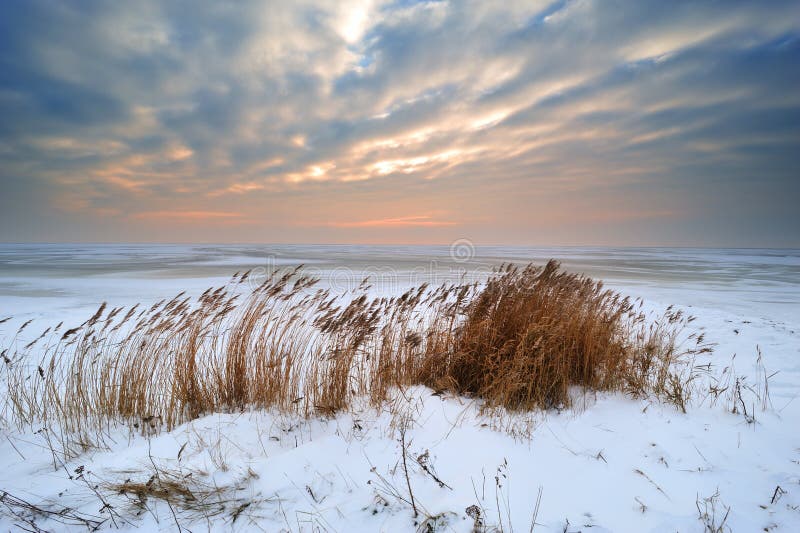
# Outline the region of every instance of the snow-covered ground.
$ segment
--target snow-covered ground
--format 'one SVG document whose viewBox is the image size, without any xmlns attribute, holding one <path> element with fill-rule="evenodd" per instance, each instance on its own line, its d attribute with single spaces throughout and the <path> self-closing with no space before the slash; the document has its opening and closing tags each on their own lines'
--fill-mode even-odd
<svg viewBox="0 0 800 533">
<path fill-rule="evenodd" d="M 669 405 L 612 394 L 589 395 L 578 408 L 560 412 L 481 415 L 476 400 L 437 395 L 420 387 L 397 393 L 395 401 L 378 411 L 363 404 L 334 418 L 305 420 L 266 411 L 211 415 L 149 438 L 121 429 L 113 430 L 108 449 L 88 452 L 65 464 L 52 454 L 41 427 L 0 429 L 0 489 L 43 508 L 72 510 L 104 520 L 103 528 L 296 531 L 470 531 L 478 525 L 505 531 L 701 531 L 714 524 L 735 531 L 800 531 L 800 302 L 800 252 L 780 250 L 561 249 L 475 248 L 463 241 L 459 248 L 395 247 L 118 246 L 0 245 L 0 319 L 14 317 L 0 326 L 0 350 L 21 343 L 61 320 L 77 326 L 104 300 L 114 305 L 151 302 L 184 290 L 195 294 L 241 270 L 306 263 L 332 288 L 345 290 L 371 273 L 378 293 L 394 292 L 412 283 L 453 278 L 465 269 L 477 278 L 497 262 L 561 258 L 565 266 L 607 280 L 610 287 L 644 299 L 651 310 L 676 304 L 698 318 L 692 325 L 717 345 L 707 360 L 717 376 L 727 367 L 757 390 L 768 379 L 768 395 L 743 392 L 748 416 L 733 412 L 727 394 L 715 401 L 700 394 L 685 415 Z M 146 483 L 157 469 L 161 482 L 178 477 L 192 492 L 196 510 L 153 500 L 138 506 L 135 496 L 116 494 L 107 487 L 127 481 Z M 69 515 L 35 519 L 46 530 L 65 530 Z M 0 516 L 2 530 L 15 527 L 7 513 Z M 21 323 L 35 319 L 17 339 L 13 338 Z"/>
</svg>

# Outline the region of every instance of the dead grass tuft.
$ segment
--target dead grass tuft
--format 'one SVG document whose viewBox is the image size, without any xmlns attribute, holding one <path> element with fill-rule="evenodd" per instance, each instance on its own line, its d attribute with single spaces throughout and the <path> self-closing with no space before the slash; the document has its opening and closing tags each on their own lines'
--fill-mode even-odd
<svg viewBox="0 0 800 533">
<path fill-rule="evenodd" d="M 708 350 L 700 335 L 689 349 L 679 349 L 680 332 L 690 319 L 671 309 L 654 321 L 640 312 L 641 305 L 604 288 L 599 281 L 562 271 L 553 260 L 543 267 L 503 266 L 484 285 L 466 284 L 416 287 L 397 297 L 370 298 L 365 289 L 339 296 L 317 286 L 318 280 L 303 275 L 301 268 L 275 273 L 251 291 L 243 285 L 247 275 L 236 275 L 228 285 L 207 290 L 195 300 L 182 294 L 147 308 L 107 309 L 104 303 L 88 321 L 61 334 L 58 327 L 37 338 L 39 352 L 5 353 L 8 392 L 4 411 L 6 419 L 22 427 L 37 424 L 56 428 L 64 440 L 78 435 L 82 446 L 62 445 L 65 455 L 92 445 L 87 436 L 106 432 L 120 422 L 148 435 L 212 412 L 265 408 L 311 416 L 330 416 L 348 407 L 355 397 L 368 397 L 375 406 L 385 403 L 394 389 L 418 384 L 483 399 L 486 406 L 523 410 L 569 406 L 574 389 L 623 391 L 635 395 L 654 395 L 683 409 L 691 394 L 693 356 Z M 154 491 L 167 490 L 163 480 Z"/>
<path fill-rule="evenodd" d="M 676 340 L 683 324 L 682 312 L 670 310 L 654 323 L 648 323 L 645 316 L 638 312 L 636 303 L 604 288 L 601 282 L 560 270 L 557 262 L 551 261 L 541 268 L 530 265 L 523 268 L 510 265 L 501 270 L 466 307 L 465 318 L 453 335 L 451 349 L 430 355 L 421 381 L 432 387 L 484 398 L 491 404 L 513 409 L 560 408 L 571 404 L 570 388 L 577 387 L 596 390 L 620 390 L 637 395 L 654 393 L 685 409 L 687 381 L 673 371 L 675 363 L 699 350 L 677 353 Z"/>
</svg>

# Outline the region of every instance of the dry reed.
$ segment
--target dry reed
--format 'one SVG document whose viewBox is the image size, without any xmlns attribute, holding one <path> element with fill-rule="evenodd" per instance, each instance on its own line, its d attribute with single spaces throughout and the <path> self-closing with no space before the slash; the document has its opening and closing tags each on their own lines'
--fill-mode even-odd
<svg viewBox="0 0 800 533">
<path fill-rule="evenodd" d="M 689 348 L 678 349 L 679 332 L 690 319 L 671 309 L 656 321 L 648 321 L 636 303 L 604 288 L 599 281 L 562 271 L 553 260 L 543 267 L 504 266 L 483 285 L 452 284 L 416 287 L 397 297 L 370 298 L 365 289 L 346 295 L 334 295 L 297 269 L 274 273 L 256 287 L 248 289 L 249 273 L 237 274 L 228 285 L 207 290 L 194 300 L 182 294 L 149 307 L 107 310 L 104 303 L 88 321 L 61 334 L 58 327 L 36 340 L 44 343 L 38 363 L 24 351 L 7 358 L 5 419 L 20 426 L 39 424 L 55 426 L 71 442 L 93 442 L 90 438 L 121 422 L 143 433 L 167 429 L 207 413 L 265 407 L 311 415 L 330 415 L 347 407 L 355 396 L 368 396 L 376 406 L 385 400 L 392 388 L 418 384 L 484 399 L 486 405 L 518 409 L 550 408 L 570 405 L 571 389 L 616 390 L 635 395 L 653 394 L 685 409 L 692 377 L 679 363 L 707 350 L 700 336 Z"/>
</svg>

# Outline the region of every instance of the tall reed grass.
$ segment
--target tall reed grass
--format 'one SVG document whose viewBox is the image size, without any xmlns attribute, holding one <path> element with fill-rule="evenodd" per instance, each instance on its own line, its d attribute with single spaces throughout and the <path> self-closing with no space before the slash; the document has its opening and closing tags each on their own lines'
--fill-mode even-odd
<svg viewBox="0 0 800 533">
<path fill-rule="evenodd" d="M 61 333 L 60 326 L 7 357 L 5 419 L 17 425 L 48 424 L 64 434 L 90 437 L 122 422 L 145 432 L 169 428 L 207 413 L 254 408 L 271 408 L 308 415 L 330 415 L 346 408 L 356 396 L 368 396 L 376 406 L 384 402 L 393 388 L 421 384 L 443 391 L 482 398 L 487 406 L 526 409 L 568 407 L 574 389 L 621 391 L 634 395 L 654 395 L 684 408 L 691 389 L 691 377 L 683 363 L 708 349 L 699 336 L 688 346 L 679 347 L 678 336 L 690 319 L 671 309 L 651 321 L 640 311 L 641 303 L 624 298 L 591 278 L 562 271 L 555 260 L 542 267 L 503 266 L 483 284 L 420 285 L 399 296 L 370 298 L 365 288 L 345 295 L 334 295 L 298 269 L 275 273 L 253 289 L 247 273 L 237 275 L 225 286 L 209 289 L 195 300 L 182 294 L 149 307 L 107 309 L 105 303 L 86 323 Z M 32 361 L 39 342 L 40 360 Z"/>
</svg>

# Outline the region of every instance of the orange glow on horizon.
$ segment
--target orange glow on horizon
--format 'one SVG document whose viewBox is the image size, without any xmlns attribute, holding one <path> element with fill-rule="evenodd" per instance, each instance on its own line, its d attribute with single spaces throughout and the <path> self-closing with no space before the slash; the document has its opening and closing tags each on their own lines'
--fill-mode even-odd
<svg viewBox="0 0 800 533">
<path fill-rule="evenodd" d="M 228 223 L 242 223 L 243 215 L 239 213 L 218 211 L 199 211 L 147 211 L 134 214 L 132 218 L 143 220 L 168 220 L 172 222 L 187 221 L 195 222 L 206 220 L 213 220 L 217 222 Z"/>
<path fill-rule="evenodd" d="M 454 226 L 458 224 L 451 221 L 435 220 L 429 215 L 419 215 L 413 216 L 391 218 L 359 221 L 332 222 L 327 224 L 334 227 L 351 228 L 382 227 L 409 227 L 413 226 L 424 227 L 433 227 Z"/>
</svg>

